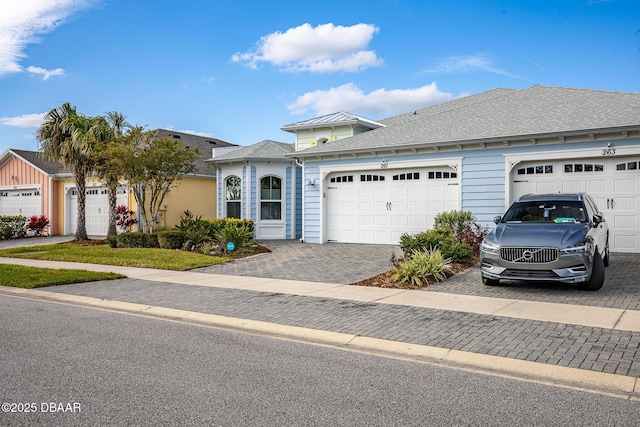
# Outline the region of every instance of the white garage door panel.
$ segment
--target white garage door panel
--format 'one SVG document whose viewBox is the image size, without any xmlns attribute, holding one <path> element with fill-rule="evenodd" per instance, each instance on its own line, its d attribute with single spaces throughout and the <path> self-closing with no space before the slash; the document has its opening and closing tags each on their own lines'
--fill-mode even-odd
<svg viewBox="0 0 640 427">
<path fill-rule="evenodd" d="M 516 165 L 512 172 L 512 201 L 518 196 L 528 193 L 585 192 L 589 193 L 604 214 L 610 230 L 610 248 L 612 252 L 623 252 L 640 253 L 640 193 L 640 157 L 616 157 L 527 162 Z"/>
<path fill-rule="evenodd" d="M 109 205 L 108 198 L 108 189 L 102 187 L 97 188 L 90 188 L 86 190 L 85 209 L 85 221 L 87 234 L 91 236 L 106 236 L 108 228 Z M 76 190 L 71 190 L 69 198 L 69 206 L 67 222 L 70 228 L 66 230 L 67 234 L 74 234 L 77 227 L 77 194 Z M 117 195 L 117 205 L 128 205 L 128 198 L 126 189 L 120 188 Z"/>
<path fill-rule="evenodd" d="M 21 215 L 29 218 L 34 215 L 42 215 L 42 197 L 40 191 L 37 189 L 24 189 L 22 190 L 0 190 L 0 216 L 17 216 Z"/>
<path fill-rule="evenodd" d="M 436 215 L 446 210 L 454 210 L 459 208 L 459 193 L 457 185 L 458 180 L 455 171 L 447 166 L 438 168 L 424 168 L 404 171 L 398 170 L 344 172 L 329 175 L 327 179 L 326 204 L 326 240 L 331 241 L 357 243 L 397 244 L 402 233 L 416 233 L 430 228 Z"/>
</svg>

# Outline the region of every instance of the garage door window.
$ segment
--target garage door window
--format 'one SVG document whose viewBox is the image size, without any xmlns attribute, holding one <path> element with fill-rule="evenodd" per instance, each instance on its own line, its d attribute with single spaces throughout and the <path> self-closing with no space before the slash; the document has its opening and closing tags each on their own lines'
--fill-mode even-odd
<svg viewBox="0 0 640 427">
<path fill-rule="evenodd" d="M 226 196 L 226 216 L 230 218 L 241 218 L 241 179 L 237 176 L 231 176 L 226 179 L 225 192 Z"/>
<path fill-rule="evenodd" d="M 266 176 L 260 179 L 260 194 L 261 220 L 281 220 L 282 216 L 282 203 L 281 180 L 279 177 L 273 176 Z"/>
<path fill-rule="evenodd" d="M 345 176 L 342 176 L 332 177 L 330 180 L 331 183 L 342 182 L 353 182 L 353 175 L 349 175 Z"/>
<path fill-rule="evenodd" d="M 419 180 L 420 178 L 420 173 L 416 172 L 411 172 L 409 173 L 405 173 L 394 175 L 393 174 L 393 179 L 394 181 L 413 180 Z"/>
<path fill-rule="evenodd" d="M 564 164 L 564 172 L 567 173 L 594 172 L 604 172 L 604 164 L 579 163 L 574 164 Z"/>
<path fill-rule="evenodd" d="M 365 176 L 364 174 L 360 176 L 360 181 L 363 182 L 375 182 L 384 181 L 386 176 L 380 175 L 366 174 Z"/>
<path fill-rule="evenodd" d="M 520 168 L 517 170 L 517 174 L 520 175 L 543 174 L 553 174 L 553 165 L 534 165 L 536 166 L 531 166 L 524 168 Z"/>
<path fill-rule="evenodd" d="M 457 173 L 455 172 L 445 172 L 437 171 L 435 172 L 429 172 L 428 175 L 428 179 L 452 179 L 457 178 Z"/>
<path fill-rule="evenodd" d="M 639 162 L 635 161 L 631 162 L 628 162 L 616 164 L 616 170 L 618 171 L 631 170 L 638 170 Z"/>
</svg>

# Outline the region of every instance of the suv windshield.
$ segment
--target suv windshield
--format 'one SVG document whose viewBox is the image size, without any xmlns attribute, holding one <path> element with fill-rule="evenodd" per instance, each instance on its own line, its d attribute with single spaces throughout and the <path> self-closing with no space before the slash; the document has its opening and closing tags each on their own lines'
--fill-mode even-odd
<svg viewBox="0 0 640 427">
<path fill-rule="evenodd" d="M 584 206 L 581 201 L 556 201 L 552 202 L 532 201 L 515 202 L 504 216 L 501 222 L 507 222 L 511 223 L 518 222 L 570 223 L 578 223 L 587 222 L 587 215 L 585 211 Z"/>
</svg>

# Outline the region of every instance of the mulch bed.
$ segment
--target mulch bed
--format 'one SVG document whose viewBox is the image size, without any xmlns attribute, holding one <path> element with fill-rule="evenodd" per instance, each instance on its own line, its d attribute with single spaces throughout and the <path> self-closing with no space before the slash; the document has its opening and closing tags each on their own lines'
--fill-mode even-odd
<svg viewBox="0 0 640 427">
<path fill-rule="evenodd" d="M 376 276 L 357 282 L 349 284 L 356 286 L 368 286 L 384 288 L 401 289 L 422 289 L 427 286 L 436 283 L 434 280 L 427 280 L 428 284 L 424 286 L 418 286 L 410 284 L 405 284 L 393 281 L 391 278 L 390 272 L 386 272 Z M 451 263 L 451 269 L 444 272 L 447 278 L 448 278 L 476 264 L 477 258 L 468 263 Z"/>
</svg>

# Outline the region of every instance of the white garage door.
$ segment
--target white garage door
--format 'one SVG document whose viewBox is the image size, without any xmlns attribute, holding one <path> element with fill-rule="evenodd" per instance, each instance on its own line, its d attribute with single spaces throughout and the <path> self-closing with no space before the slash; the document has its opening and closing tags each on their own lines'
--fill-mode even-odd
<svg viewBox="0 0 640 427">
<path fill-rule="evenodd" d="M 85 217 L 87 234 L 91 236 L 106 236 L 108 228 L 109 202 L 108 201 L 108 189 L 103 186 L 98 188 L 90 188 L 86 189 Z M 73 189 L 70 193 L 69 214 L 67 222 L 70 226 L 67 230 L 67 234 L 74 234 L 77 227 L 77 190 Z M 118 188 L 117 205 L 128 205 L 127 191 L 125 188 Z"/>
<path fill-rule="evenodd" d="M 36 189 L 23 189 L 21 190 L 0 190 L 0 216 L 16 216 L 21 215 L 29 218 L 34 215 L 42 215 L 42 199 L 40 190 Z"/>
<path fill-rule="evenodd" d="M 604 214 L 610 229 L 610 251 L 617 252 L 640 253 L 640 156 L 634 157 L 616 157 L 583 159 L 579 160 L 542 161 L 517 164 L 512 171 L 513 189 L 513 199 L 521 195 L 529 193 L 587 192 L 593 197 L 599 208 Z"/>
<path fill-rule="evenodd" d="M 326 206 L 326 241 L 353 243 L 398 244 L 400 236 L 404 233 L 416 233 L 432 227 L 435 216 L 442 212 L 459 209 L 459 193 L 457 172 L 448 167 L 418 169 L 361 171 L 333 173 L 327 177 Z"/>
</svg>

